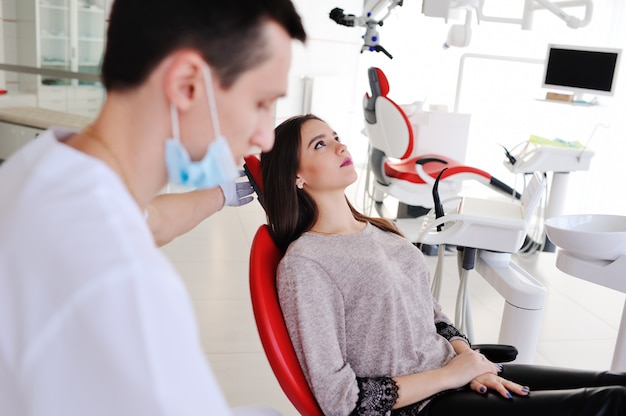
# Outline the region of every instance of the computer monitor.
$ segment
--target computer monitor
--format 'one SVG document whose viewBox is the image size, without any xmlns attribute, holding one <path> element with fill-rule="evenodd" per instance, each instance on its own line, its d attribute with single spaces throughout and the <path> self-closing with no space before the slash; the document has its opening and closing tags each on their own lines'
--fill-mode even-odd
<svg viewBox="0 0 626 416">
<path fill-rule="evenodd" d="M 584 93 L 610 96 L 614 94 L 621 53 L 621 49 L 592 47 L 572 46 L 549 44 L 545 61 L 545 67 L 542 88 L 563 90 L 579 94 Z"/>
</svg>

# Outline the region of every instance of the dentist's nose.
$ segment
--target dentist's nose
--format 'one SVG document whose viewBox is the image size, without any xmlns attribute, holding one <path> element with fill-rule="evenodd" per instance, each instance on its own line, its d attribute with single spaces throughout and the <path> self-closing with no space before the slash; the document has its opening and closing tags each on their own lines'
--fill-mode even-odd
<svg viewBox="0 0 626 416">
<path fill-rule="evenodd" d="M 252 144 L 258 146 L 263 152 L 267 152 L 271 150 L 274 144 L 275 135 L 274 134 L 274 129 L 271 120 L 266 121 L 261 123 L 257 130 L 252 139 Z"/>
<path fill-rule="evenodd" d="M 257 134 L 258 139 L 255 144 L 260 147 L 263 152 L 267 152 L 271 150 L 274 144 L 275 137 L 274 136 L 274 132 L 272 128 L 267 132 Z"/>
</svg>

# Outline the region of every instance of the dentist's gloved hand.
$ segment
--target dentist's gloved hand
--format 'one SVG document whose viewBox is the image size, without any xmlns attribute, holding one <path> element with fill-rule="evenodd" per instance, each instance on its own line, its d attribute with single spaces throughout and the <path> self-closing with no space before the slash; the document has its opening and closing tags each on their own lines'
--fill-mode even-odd
<svg viewBox="0 0 626 416">
<path fill-rule="evenodd" d="M 234 180 L 221 185 L 220 186 L 225 198 L 224 206 L 239 206 L 244 205 L 250 202 L 255 198 L 252 195 L 254 190 L 248 179 L 244 181 L 238 181 Z M 239 173 L 240 177 L 245 176 L 245 171 L 240 169 Z"/>
</svg>

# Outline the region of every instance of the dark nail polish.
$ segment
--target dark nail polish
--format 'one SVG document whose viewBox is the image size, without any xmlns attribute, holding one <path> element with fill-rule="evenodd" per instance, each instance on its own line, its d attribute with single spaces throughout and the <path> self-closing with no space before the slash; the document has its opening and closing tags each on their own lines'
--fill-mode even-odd
<svg viewBox="0 0 626 416">
<path fill-rule="evenodd" d="M 487 391 L 486 387 L 482 386 L 484 387 L 482 387 L 479 389 L 481 393 L 485 393 Z"/>
<path fill-rule="evenodd" d="M 510 392 L 507 392 L 507 397 L 508 399 L 512 399 L 513 397 Z"/>
<path fill-rule="evenodd" d="M 520 390 L 524 393 L 527 394 L 529 393 L 529 387 L 525 386 Z"/>
</svg>

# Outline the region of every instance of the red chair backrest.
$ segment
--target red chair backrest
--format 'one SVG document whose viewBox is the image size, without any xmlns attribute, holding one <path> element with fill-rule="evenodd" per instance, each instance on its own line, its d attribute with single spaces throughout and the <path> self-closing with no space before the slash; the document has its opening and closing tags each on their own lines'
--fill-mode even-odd
<svg viewBox="0 0 626 416">
<path fill-rule="evenodd" d="M 282 255 L 270 236 L 267 225 L 261 225 L 257 231 L 253 240 L 251 248 L 249 271 L 251 298 L 256 324 L 263 347 L 271 367 L 283 391 L 300 414 L 304 416 L 323 416 L 314 396 L 302 371 L 285 325 L 276 290 L 276 271 Z"/>
</svg>

